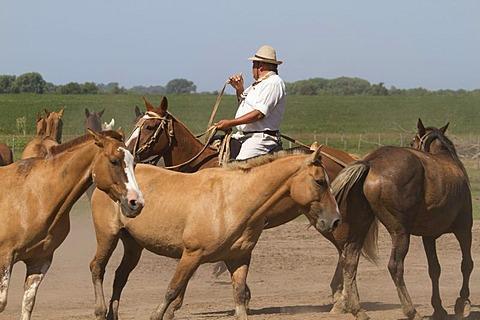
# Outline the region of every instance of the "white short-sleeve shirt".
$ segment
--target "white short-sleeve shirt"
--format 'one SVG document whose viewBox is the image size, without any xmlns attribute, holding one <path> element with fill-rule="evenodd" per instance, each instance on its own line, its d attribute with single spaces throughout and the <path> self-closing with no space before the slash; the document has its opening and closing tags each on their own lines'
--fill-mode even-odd
<svg viewBox="0 0 480 320">
<path fill-rule="evenodd" d="M 235 118 L 238 118 L 254 110 L 260 111 L 264 116 L 263 118 L 255 122 L 236 126 L 237 130 L 244 132 L 254 131 L 279 130 L 285 109 L 286 99 L 286 95 L 285 82 L 276 74 L 274 73 L 258 83 L 247 88 L 242 95 L 245 97 L 241 102 L 236 113 Z"/>
</svg>

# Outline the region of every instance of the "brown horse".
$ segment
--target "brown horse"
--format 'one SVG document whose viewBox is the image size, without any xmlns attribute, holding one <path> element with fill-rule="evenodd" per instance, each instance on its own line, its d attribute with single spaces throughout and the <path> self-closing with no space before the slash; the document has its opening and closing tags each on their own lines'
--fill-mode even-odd
<svg viewBox="0 0 480 320">
<path fill-rule="evenodd" d="M 112 118 L 112 120 L 108 123 L 104 122 L 103 124 L 101 117 L 103 116 L 105 109 L 99 112 L 90 112 L 88 108 L 85 108 L 85 123 L 84 121 L 85 130 L 89 129 L 96 132 L 112 130 L 116 121 Z"/>
<path fill-rule="evenodd" d="M 45 109 L 45 116 L 37 116 L 36 127 L 36 135 L 26 146 L 22 154 L 22 159 L 33 157 L 45 157 L 51 148 L 61 143 L 63 123 L 62 119 L 64 111 L 63 107 L 59 112 L 50 112 Z"/>
<path fill-rule="evenodd" d="M 459 242 L 462 253 L 461 269 L 463 276 L 463 284 L 455 306 L 455 312 L 458 317 L 467 317 L 470 311 L 469 290 L 469 278 L 473 268 L 473 262 L 471 257 L 472 225 L 472 203 L 468 177 L 464 167 L 458 157 L 453 144 L 444 134 L 449 124 L 439 129 L 431 127 L 425 128 L 419 118 L 418 125 L 418 132 L 412 144 L 413 148 L 383 147 L 371 153 L 361 160 L 342 171 L 333 183 L 333 188 L 342 210 L 346 210 L 350 225 L 350 234 L 344 249 L 345 260 L 344 271 L 344 291 L 334 309 L 351 312 L 361 319 L 369 318 L 360 308 L 356 280 L 358 261 L 363 241 L 371 225 L 376 217 L 386 228 L 392 237 L 392 249 L 388 268 L 397 289 L 404 313 L 410 319 L 422 319 L 413 305 L 404 282 L 404 260 L 409 248 L 410 235 L 422 236 L 425 251 L 427 256 L 429 273 L 432 283 L 433 319 L 447 319 L 447 313 L 442 306 L 439 291 L 440 266 L 437 258 L 435 242 L 438 237 L 445 233 L 453 233 Z"/>
<path fill-rule="evenodd" d="M 125 216 L 134 217 L 140 212 L 144 204 L 143 197 L 137 185 L 133 171 L 133 157 L 123 144 L 121 135 L 112 131 L 104 134 L 91 133 L 61 145 L 52 148 L 47 158 L 31 158 L 19 161 L 9 166 L 0 168 L 2 180 L 8 188 L 0 194 L 0 213 L 1 217 L 0 232 L 0 312 L 4 310 L 7 302 L 7 291 L 13 264 L 22 260 L 27 266 L 21 319 L 30 319 L 37 290 L 52 261 L 54 251 L 63 242 L 69 231 L 69 212 L 73 205 L 94 180 L 98 188 L 105 192 L 108 199 L 121 203 L 122 212 Z"/>
<path fill-rule="evenodd" d="M 177 166 L 183 163 L 187 164 L 173 169 L 184 172 L 195 172 L 201 169 L 219 166 L 216 149 L 205 147 L 203 143 L 197 139 L 187 127 L 168 112 L 168 100 L 164 96 L 158 108 L 154 106 L 144 98 L 146 113 L 142 113 L 138 107 L 134 108 L 137 119 L 135 127 L 126 144 L 136 159 L 141 162 L 153 160 L 155 161 L 162 157 L 166 166 Z M 334 244 L 338 251 L 339 255 L 337 266 L 330 285 L 334 299 L 340 296 L 343 288 L 342 267 L 342 257 L 341 252 L 347 236 L 349 227 L 347 223 L 342 223 L 333 233 L 327 232 L 321 232 L 326 238 Z M 343 151 L 326 146 L 321 146 L 322 163 L 327 172 L 329 179 L 333 180 L 346 164 L 353 162 L 355 158 Z M 284 207 L 286 212 L 273 211 L 268 213 L 265 228 L 272 228 L 293 220 L 301 214 L 292 202 L 292 207 Z M 224 264 L 221 263 L 215 266 L 217 275 L 225 271 Z M 367 258 L 375 259 L 374 252 L 365 251 Z M 366 249 L 371 248 L 366 242 Z M 342 216 L 342 222 L 347 220 Z M 188 161 L 197 156 L 193 161 Z"/>
<path fill-rule="evenodd" d="M 10 164 L 13 163 L 13 153 L 12 151 L 6 144 L 0 143 L 0 166 L 5 166 Z"/>
<path fill-rule="evenodd" d="M 172 319 L 174 311 L 181 305 L 188 281 L 200 264 L 210 262 L 225 261 L 232 275 L 237 317 L 246 320 L 246 279 L 252 251 L 264 227 L 268 213 L 273 211 L 286 212 L 282 207 L 295 205 L 310 218 L 315 227 L 326 232 L 332 231 L 339 222 L 340 217 L 335 200 L 331 194 L 327 175 L 321 163 L 320 148 L 312 154 L 286 154 L 269 155 L 231 165 L 227 168 L 215 168 L 205 169 L 193 174 L 180 173 L 148 165 L 137 165 L 136 175 L 144 194 L 147 205 L 136 219 L 127 219 L 119 215 L 117 207 L 110 199 L 95 190 L 92 200 L 93 219 L 97 237 L 97 252 L 91 263 L 92 278 L 95 288 L 96 304 L 95 313 L 98 319 L 104 319 L 106 312 L 103 290 L 103 277 L 108 260 L 120 237 L 124 245 L 124 256 L 116 274 L 108 318 L 118 319 L 118 308 L 120 295 L 130 273 L 137 265 L 143 248 L 160 255 L 180 259 L 163 301 L 150 319 Z"/>
</svg>

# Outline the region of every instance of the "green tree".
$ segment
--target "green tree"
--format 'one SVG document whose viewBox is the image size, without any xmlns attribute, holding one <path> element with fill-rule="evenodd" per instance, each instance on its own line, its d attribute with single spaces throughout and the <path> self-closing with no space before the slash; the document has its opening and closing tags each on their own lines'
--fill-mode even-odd
<svg viewBox="0 0 480 320">
<path fill-rule="evenodd" d="M 60 91 L 61 94 L 81 94 L 82 92 L 82 88 L 80 84 L 76 82 L 70 82 L 63 86 L 61 86 Z"/>
<path fill-rule="evenodd" d="M 97 94 L 99 90 L 97 86 L 94 82 L 85 82 L 82 86 L 81 84 L 81 89 L 82 93 L 87 94 Z"/>
<path fill-rule="evenodd" d="M 44 92 L 45 87 L 46 83 L 42 76 L 39 73 L 33 72 L 23 74 L 16 78 L 13 84 L 13 91 L 22 93 L 23 92 L 37 93 L 40 94 Z"/>
<path fill-rule="evenodd" d="M 0 93 L 11 93 L 13 89 L 12 87 L 16 77 L 15 75 L 0 75 Z"/>
<path fill-rule="evenodd" d="M 196 86 L 193 82 L 186 79 L 173 79 L 168 82 L 166 86 L 166 92 L 167 94 L 178 93 L 195 93 L 196 91 Z"/>
</svg>

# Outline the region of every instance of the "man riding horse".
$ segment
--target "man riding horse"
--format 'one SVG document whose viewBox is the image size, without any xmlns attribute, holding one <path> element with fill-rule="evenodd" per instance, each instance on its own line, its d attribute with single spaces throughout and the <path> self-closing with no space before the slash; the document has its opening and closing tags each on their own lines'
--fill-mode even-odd
<svg viewBox="0 0 480 320">
<path fill-rule="evenodd" d="M 285 83 L 278 75 L 277 67 L 283 62 L 276 59 L 276 51 L 268 45 L 263 45 L 250 60 L 253 61 L 252 72 L 255 82 L 245 90 L 243 76 L 239 74 L 234 75 L 229 78 L 229 82 L 236 91 L 239 106 L 234 119 L 227 119 L 221 120 L 215 124 L 218 130 L 228 130 L 236 125 L 237 132 L 232 137 L 241 144 L 239 153 L 236 157 L 237 160 L 242 160 L 261 155 L 277 150 L 281 149 L 281 141 L 279 129 L 284 113 L 286 101 L 286 94 Z"/>
</svg>

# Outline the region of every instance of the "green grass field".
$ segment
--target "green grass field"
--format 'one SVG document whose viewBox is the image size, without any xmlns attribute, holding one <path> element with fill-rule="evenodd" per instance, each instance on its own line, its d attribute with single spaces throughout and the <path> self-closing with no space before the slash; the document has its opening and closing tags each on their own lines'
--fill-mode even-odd
<svg viewBox="0 0 480 320">
<path fill-rule="evenodd" d="M 449 121 L 450 125 L 447 133 L 457 145 L 480 144 L 480 95 L 466 95 L 462 96 L 288 96 L 287 108 L 281 131 L 310 144 L 313 140 L 362 155 L 382 145 L 408 145 L 414 134 L 418 117 L 422 118 L 425 125 L 442 126 Z M 144 108 L 140 95 L 55 95 L 13 94 L 0 96 L 0 141 L 15 146 L 15 152 L 17 157 L 33 133 L 36 114 L 44 109 L 55 110 L 65 107 L 63 132 L 65 140 L 84 133 L 84 109 L 88 107 L 92 111 L 98 111 L 105 108 L 104 121 L 115 118 L 116 127 L 120 126 L 128 133 L 132 128 L 134 116 L 134 105 Z M 215 101 L 215 95 L 168 95 L 170 112 L 185 123 L 195 134 L 205 130 L 212 107 Z M 480 162 L 476 160 L 464 160 L 471 179 L 476 217 L 480 217 Z M 225 96 L 219 109 L 216 119 L 233 117 L 237 108 L 234 96 Z M 26 117 L 26 137 L 17 127 L 16 118 Z M 159 104 L 161 96 L 147 96 L 153 104 Z"/>
</svg>

